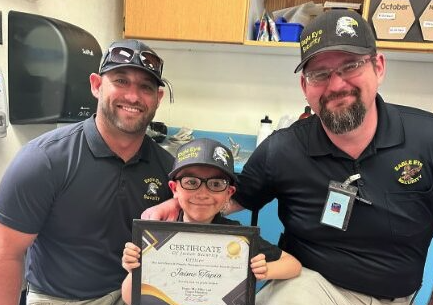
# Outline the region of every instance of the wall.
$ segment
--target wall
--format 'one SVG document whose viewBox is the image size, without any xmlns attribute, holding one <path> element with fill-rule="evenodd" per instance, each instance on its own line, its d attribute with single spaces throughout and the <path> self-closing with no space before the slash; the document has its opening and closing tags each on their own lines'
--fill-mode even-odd
<svg viewBox="0 0 433 305">
<path fill-rule="evenodd" d="M 166 45 L 158 51 L 165 59 L 165 76 L 174 83 L 175 103 L 170 105 L 168 101 L 162 104 L 156 117 L 172 126 L 190 126 L 196 128 L 251 134 L 256 134 L 260 120 L 267 113 L 276 127 L 281 116 L 286 114 L 296 117 L 302 112 L 306 103 L 300 86 L 299 75 L 292 73 L 299 61 L 297 50 L 288 49 L 287 53 L 293 56 L 286 56 L 283 50 L 274 55 L 266 55 L 264 51 L 260 53 L 239 53 L 239 48 L 232 48 L 237 51 L 229 53 L 221 51 L 215 46 L 210 46 L 200 51 L 179 49 L 169 50 Z M 415 106 L 433 112 L 431 100 L 433 92 L 430 79 L 423 77 L 422 73 L 433 69 L 433 55 L 421 57 L 431 62 L 413 62 L 389 60 L 387 64 L 388 68 L 387 78 L 379 90 L 386 100 L 392 103 Z M 393 58 L 395 54 L 387 52 L 388 57 Z"/>
</svg>

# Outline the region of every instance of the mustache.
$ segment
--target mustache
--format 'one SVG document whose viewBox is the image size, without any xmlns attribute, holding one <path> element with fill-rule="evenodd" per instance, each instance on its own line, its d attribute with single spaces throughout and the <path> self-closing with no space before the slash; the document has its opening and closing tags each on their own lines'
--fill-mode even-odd
<svg viewBox="0 0 433 305">
<path fill-rule="evenodd" d="M 320 102 L 322 105 L 326 105 L 330 100 L 343 98 L 349 96 L 359 97 L 360 95 L 360 90 L 357 88 L 355 88 L 351 90 L 346 90 L 335 92 L 331 92 L 328 96 L 324 96 L 320 98 Z"/>
</svg>

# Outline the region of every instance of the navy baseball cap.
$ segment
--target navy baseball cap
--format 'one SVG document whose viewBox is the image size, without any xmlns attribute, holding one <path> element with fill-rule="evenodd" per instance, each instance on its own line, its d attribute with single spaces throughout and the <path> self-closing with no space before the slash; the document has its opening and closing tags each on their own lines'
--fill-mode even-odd
<svg viewBox="0 0 433 305">
<path fill-rule="evenodd" d="M 304 65 L 314 56 L 319 53 L 327 51 L 339 51 L 363 55 L 372 54 L 376 53 L 376 44 L 375 37 L 371 28 L 367 21 L 359 14 L 353 10 L 341 9 L 332 9 L 319 15 L 310 22 L 303 30 L 300 37 L 301 55 L 301 62 L 296 68 L 294 72 L 296 73 L 303 69 Z"/>
<path fill-rule="evenodd" d="M 199 138 L 182 145 L 178 149 L 175 156 L 175 160 L 172 171 L 169 174 L 169 178 L 173 179 L 179 171 L 187 167 L 197 165 L 202 165 L 211 166 L 221 170 L 223 172 L 230 177 L 233 183 L 236 181 L 236 177 L 234 173 L 234 161 L 232 153 L 226 146 L 217 141 L 205 138 Z"/>
<path fill-rule="evenodd" d="M 159 86 L 166 86 L 162 80 L 163 60 L 158 56 L 156 52 L 142 42 L 134 39 L 127 39 L 125 40 L 116 41 L 111 44 L 107 51 L 105 51 L 100 63 L 99 72 L 100 75 L 111 70 L 122 67 L 135 67 L 143 70 L 154 76 Z"/>
</svg>

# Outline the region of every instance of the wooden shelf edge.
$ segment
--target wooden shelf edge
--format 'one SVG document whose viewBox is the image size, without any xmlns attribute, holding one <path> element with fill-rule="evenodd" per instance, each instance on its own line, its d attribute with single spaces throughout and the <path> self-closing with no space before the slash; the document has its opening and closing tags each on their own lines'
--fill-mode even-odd
<svg viewBox="0 0 433 305">
<path fill-rule="evenodd" d="M 377 47 L 383 49 L 401 50 L 408 51 L 416 51 L 433 52 L 433 43 L 408 42 L 400 41 L 402 42 L 396 41 L 386 41 L 380 40 L 382 41 L 376 41 Z"/>
<path fill-rule="evenodd" d="M 300 57 L 299 43 L 295 42 L 264 42 L 248 40 L 241 44 L 218 43 L 200 42 L 166 41 L 145 39 L 147 40 L 142 40 L 151 47 L 156 49 L 175 50 L 182 50 L 198 52 L 215 52 L 238 53 L 264 55 L 293 56 Z M 397 48 L 392 44 L 385 44 L 381 41 L 377 41 L 378 51 L 384 53 L 388 60 L 423 62 L 433 62 L 433 53 L 430 49 L 422 50 L 412 50 L 411 48 L 405 49 Z"/>
<path fill-rule="evenodd" d="M 269 42 L 247 41 L 242 44 L 217 43 L 199 42 L 166 41 L 159 40 L 142 40 L 151 47 L 156 49 L 177 50 L 182 50 L 204 52 L 216 52 L 237 53 L 271 55 L 300 56 L 299 49 L 299 43 L 283 42 Z"/>
<path fill-rule="evenodd" d="M 251 40 L 246 40 L 245 42 L 244 40 L 244 45 L 256 46 L 265 47 L 288 47 L 299 48 L 300 46 L 299 42 L 267 42 Z"/>
</svg>

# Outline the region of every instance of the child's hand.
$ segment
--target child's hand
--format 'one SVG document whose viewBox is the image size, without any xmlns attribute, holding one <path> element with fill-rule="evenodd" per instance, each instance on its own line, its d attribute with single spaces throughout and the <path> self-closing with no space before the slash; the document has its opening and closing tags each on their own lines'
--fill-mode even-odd
<svg viewBox="0 0 433 305">
<path fill-rule="evenodd" d="M 140 248 L 130 242 L 127 242 L 124 249 L 122 259 L 122 267 L 130 273 L 133 269 L 138 268 L 140 265 L 139 261 L 140 255 Z"/>
<path fill-rule="evenodd" d="M 251 268 L 257 280 L 262 280 L 267 278 L 267 274 L 268 270 L 266 259 L 264 254 L 258 254 L 258 255 L 252 258 L 251 261 Z"/>
</svg>

